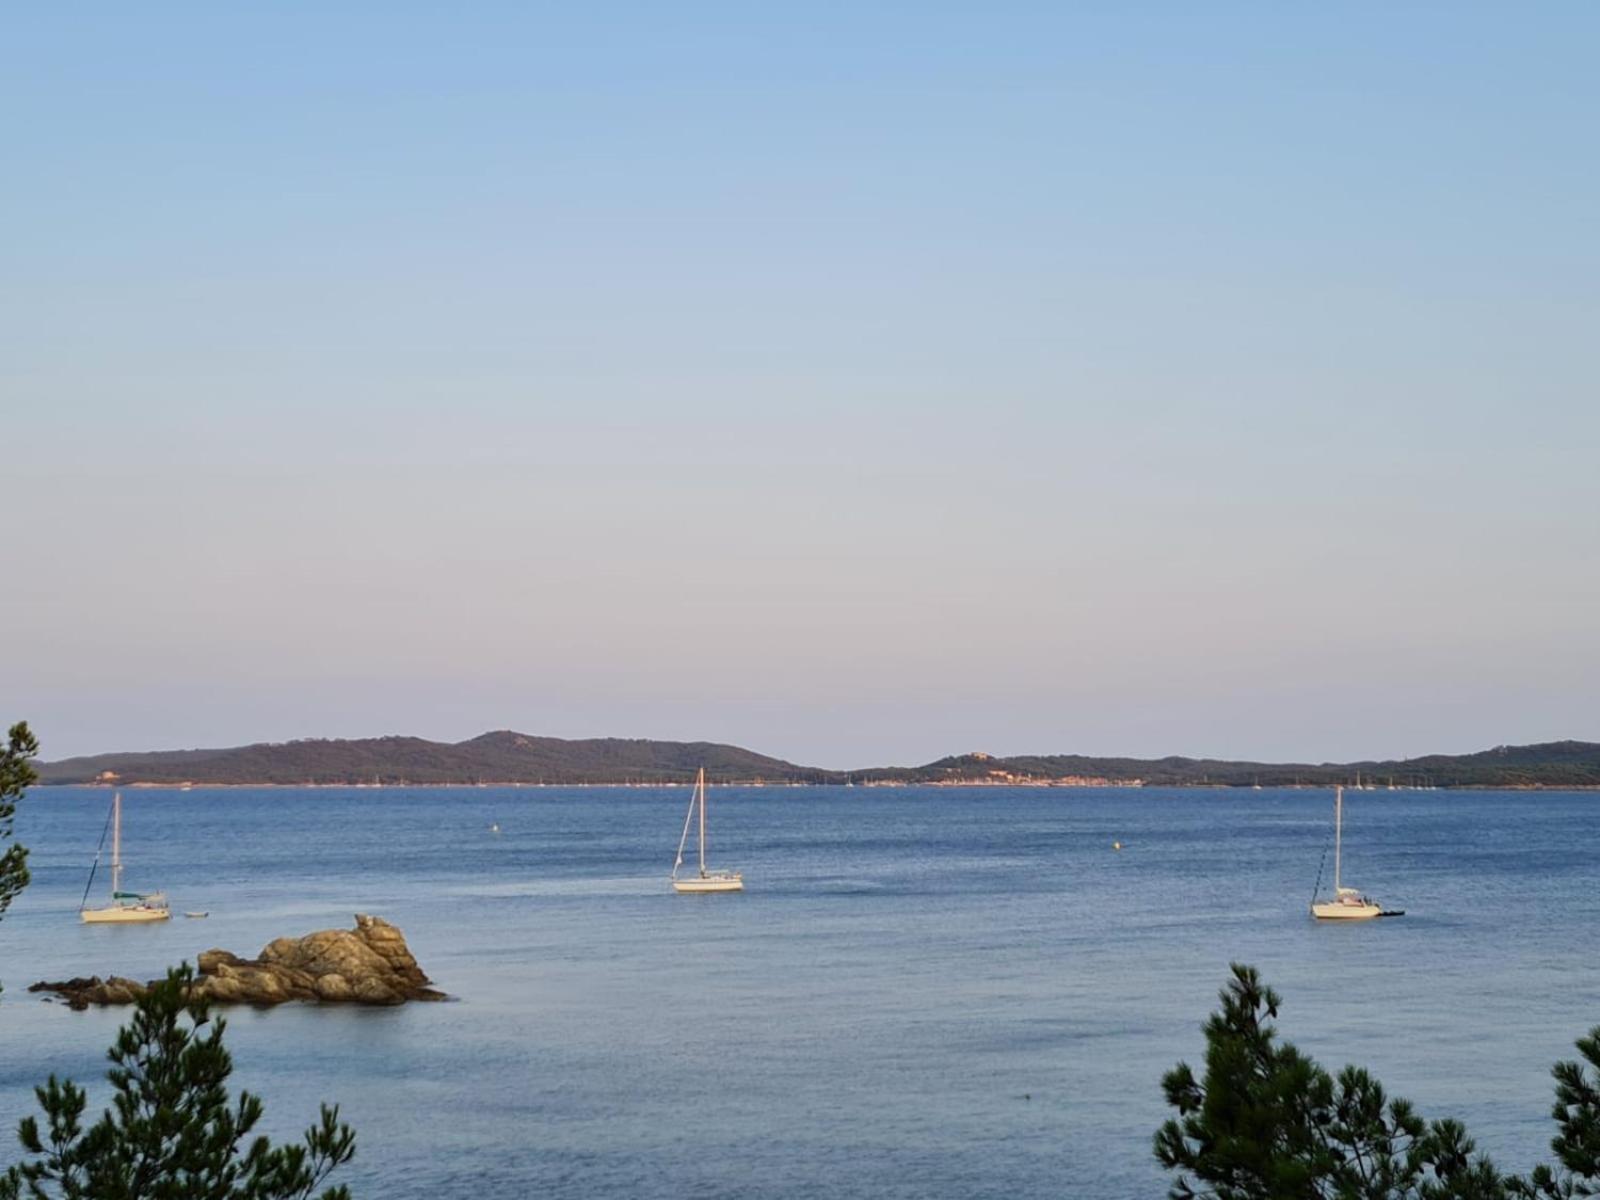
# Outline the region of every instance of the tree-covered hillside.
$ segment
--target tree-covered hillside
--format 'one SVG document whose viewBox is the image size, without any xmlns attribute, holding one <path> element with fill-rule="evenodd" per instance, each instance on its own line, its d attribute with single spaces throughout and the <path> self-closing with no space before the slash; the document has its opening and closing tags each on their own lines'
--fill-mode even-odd
<svg viewBox="0 0 1600 1200">
<path fill-rule="evenodd" d="M 315 784 L 464 784 L 491 783 L 558 784 L 691 782 L 701 765 L 715 781 L 827 782 L 834 773 L 813 770 L 728 745 L 623 739 L 567 740 L 496 731 L 453 745 L 408 736 L 353 740 L 314 739 L 222 749 L 95 755 L 42 765 L 40 776 L 43 783 L 82 783 L 98 781 L 110 771 L 116 783 Z"/>
<path fill-rule="evenodd" d="M 1378 787 L 1600 787 L 1600 744 L 1570 741 L 1494 749 L 1468 755 L 1434 755 L 1407 760 L 1282 764 L 1173 757 L 1152 760 L 1065 755 L 996 757 L 977 753 L 941 759 L 923 766 L 874 768 L 844 772 L 807 767 L 726 744 L 622 739 L 568 740 L 497 731 L 455 744 L 401 736 L 354 740 L 314 739 L 222 749 L 103 754 L 38 765 L 41 783 L 194 784 L 653 784 L 690 782 L 703 765 L 711 782 L 914 784 L 1141 784 L 1147 786 L 1325 786 L 1363 782 Z"/>
<path fill-rule="evenodd" d="M 972 754 L 943 759 L 920 768 L 863 772 L 864 778 L 915 778 L 926 783 L 970 778 L 989 781 L 1049 779 L 1104 780 L 1113 783 L 1141 782 L 1144 786 L 1184 786 L 1285 787 L 1364 783 L 1379 787 L 1600 787 L 1600 744 L 1572 740 L 1523 746 L 1505 746 L 1466 755 L 1434 755 L 1404 760 L 1366 760 L 1344 763 L 1272 763 L 1172 757 L 1151 760 L 1070 755 L 994 757 Z"/>
</svg>

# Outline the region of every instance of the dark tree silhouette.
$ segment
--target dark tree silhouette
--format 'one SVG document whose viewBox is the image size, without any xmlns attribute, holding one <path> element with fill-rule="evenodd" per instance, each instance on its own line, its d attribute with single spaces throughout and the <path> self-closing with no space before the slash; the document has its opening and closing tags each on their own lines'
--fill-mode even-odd
<svg viewBox="0 0 1600 1200">
<path fill-rule="evenodd" d="M 1551 1145 L 1559 1166 L 1537 1166 L 1527 1181 L 1513 1181 L 1513 1195 L 1538 1200 L 1573 1200 L 1600 1196 L 1600 1025 L 1576 1043 L 1583 1061 L 1562 1061 L 1551 1069 L 1556 1082 L 1556 1101 L 1551 1111 L 1559 1130 Z"/>
<path fill-rule="evenodd" d="M 333 1170 L 349 1161 L 354 1152 L 354 1134 L 338 1120 L 338 1109 L 323 1105 L 320 1122 L 306 1131 L 303 1144 L 275 1147 L 263 1136 L 244 1144 L 263 1114 L 261 1100 L 246 1091 L 231 1101 L 226 1084 L 232 1070 L 231 1056 L 222 1043 L 225 1021 L 211 1021 L 205 1001 L 191 995 L 192 972 L 186 963 L 140 998 L 133 1017 L 109 1052 L 113 1105 L 85 1129 L 86 1092 L 53 1076 L 35 1092 L 44 1114 L 44 1129 L 33 1116 L 22 1120 L 18 1136 L 29 1157 L 0 1176 L 1 1200 L 308 1200 Z M 324 1190 L 319 1200 L 349 1200 L 349 1191 L 343 1185 Z"/>
<path fill-rule="evenodd" d="M 10 843 L 0 855 L 0 918 L 5 914 L 11 903 L 29 882 L 26 848 L 14 841 L 12 830 L 16 805 L 36 777 L 29 760 L 38 753 L 38 744 L 24 721 L 11 725 L 6 746 L 0 750 L 0 844 Z"/>
<path fill-rule="evenodd" d="M 1252 968 L 1235 964 L 1218 1011 L 1205 1022 L 1206 1062 L 1202 1081 L 1182 1062 L 1162 1079 L 1166 1100 L 1178 1113 L 1158 1130 L 1153 1148 L 1160 1163 L 1178 1175 L 1168 1194 L 1174 1200 L 1504 1200 L 1510 1187 L 1456 1121 L 1425 1122 L 1405 1099 L 1388 1099 L 1381 1084 L 1362 1069 L 1347 1066 L 1336 1078 L 1290 1044 L 1278 1040 L 1274 1024 L 1281 999 Z"/>
</svg>

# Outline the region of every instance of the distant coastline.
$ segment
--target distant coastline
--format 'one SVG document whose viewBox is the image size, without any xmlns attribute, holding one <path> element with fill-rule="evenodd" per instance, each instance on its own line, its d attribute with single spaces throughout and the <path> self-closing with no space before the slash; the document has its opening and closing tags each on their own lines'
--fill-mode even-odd
<svg viewBox="0 0 1600 1200">
<path fill-rule="evenodd" d="M 416 783 L 399 781 L 376 784 L 343 783 L 215 782 L 187 780 L 178 783 L 145 781 L 131 782 L 44 783 L 41 787 L 180 791 L 199 790 L 453 790 L 476 789 L 642 790 L 693 788 L 693 782 L 672 781 L 645 783 L 618 782 L 544 783 L 515 781 L 463 783 L 439 782 Z M 1000 787 L 1046 789 L 1161 789 L 1235 791 L 1252 789 L 1247 785 L 1219 783 L 1178 783 L 1146 784 L 1139 780 L 1097 784 L 1041 780 L 1013 783 L 999 783 L 978 779 L 949 779 L 924 782 L 880 782 L 849 785 L 879 790 L 918 787 L 983 789 Z M 1517 791 L 1600 792 L 1600 784 L 1564 784 L 1522 783 L 1376 787 L 1371 791 Z M 817 788 L 839 788 L 847 784 L 730 779 L 717 781 L 718 787 L 772 790 L 801 790 Z M 1325 791 L 1333 785 L 1324 782 L 1263 786 L 1253 790 L 1292 791 Z"/>
<path fill-rule="evenodd" d="M 1337 784 L 1370 791 L 1453 789 L 1600 790 L 1600 744 L 1573 740 L 1501 747 L 1470 754 L 1338 763 L 1270 763 L 1177 757 L 1141 759 L 1073 755 L 995 756 L 975 751 L 912 767 L 877 767 L 843 771 L 807 767 L 728 744 L 627 739 L 561 739 L 498 731 L 453 744 L 417 738 L 313 739 L 216 749 L 112 753 L 40 763 L 41 784 L 137 787 L 568 787 L 659 787 L 688 785 L 702 766 L 716 785 L 752 787 L 841 786 L 1323 788 Z"/>
</svg>

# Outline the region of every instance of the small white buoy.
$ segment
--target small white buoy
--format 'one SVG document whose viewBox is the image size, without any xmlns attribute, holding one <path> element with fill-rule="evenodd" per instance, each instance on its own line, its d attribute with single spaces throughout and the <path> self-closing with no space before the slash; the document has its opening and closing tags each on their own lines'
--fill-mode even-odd
<svg viewBox="0 0 1600 1200">
<path fill-rule="evenodd" d="M 492 823 L 489 828 L 491 833 L 498 834 L 501 832 L 498 823 Z"/>
<path fill-rule="evenodd" d="M 1112 848 L 1117 851 L 1121 851 L 1123 848 L 1123 844 L 1119 841 L 1114 841 L 1112 844 Z"/>
</svg>

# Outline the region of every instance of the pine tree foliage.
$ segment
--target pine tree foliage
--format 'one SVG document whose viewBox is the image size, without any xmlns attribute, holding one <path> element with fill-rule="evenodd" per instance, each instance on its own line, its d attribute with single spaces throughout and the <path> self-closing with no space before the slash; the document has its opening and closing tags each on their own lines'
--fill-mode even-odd
<svg viewBox="0 0 1600 1200">
<path fill-rule="evenodd" d="M 1205 1023 L 1206 1057 L 1203 1080 L 1181 1062 L 1162 1081 L 1167 1101 L 1178 1113 L 1158 1130 L 1153 1148 L 1160 1163 L 1178 1175 L 1168 1194 L 1174 1200 L 1504 1200 L 1508 1185 L 1456 1121 L 1425 1122 L 1405 1099 L 1389 1099 L 1380 1083 L 1362 1069 L 1347 1066 L 1336 1078 L 1278 1036 L 1274 1025 L 1281 1001 L 1252 968 L 1235 964 L 1219 1010 Z"/>
<path fill-rule="evenodd" d="M 338 1109 L 323 1105 L 320 1122 L 307 1131 L 301 1144 L 274 1147 L 265 1136 L 250 1137 L 263 1112 L 261 1100 L 245 1091 L 232 1101 L 226 1086 L 233 1064 L 222 1041 L 226 1022 L 211 1020 L 204 1002 L 190 995 L 193 971 L 185 964 L 139 999 L 135 1013 L 109 1052 L 113 1104 L 91 1125 L 85 1126 L 86 1091 L 53 1076 L 36 1093 L 45 1121 L 29 1116 L 20 1123 L 19 1138 L 29 1157 L 0 1176 L 0 1200 L 298 1200 L 309 1200 L 332 1172 L 354 1156 L 354 1134 L 338 1120 Z M 343 1186 L 323 1190 L 319 1200 L 350 1200 Z"/>
<path fill-rule="evenodd" d="M 1559 1130 L 1551 1145 L 1559 1166 L 1537 1166 L 1527 1181 L 1515 1181 L 1512 1195 L 1537 1200 L 1575 1200 L 1600 1196 L 1600 1025 L 1576 1043 L 1583 1061 L 1562 1061 L 1551 1069 L 1556 1082 L 1556 1101 L 1551 1112 Z"/>
<path fill-rule="evenodd" d="M 38 753 L 38 744 L 25 722 L 18 722 L 10 727 L 6 745 L 0 752 L 0 845 L 7 845 L 0 855 L 0 918 L 5 914 L 11 903 L 29 882 L 30 875 L 27 866 L 27 849 L 13 840 L 13 824 L 16 805 L 36 777 L 29 761 Z"/>
</svg>

